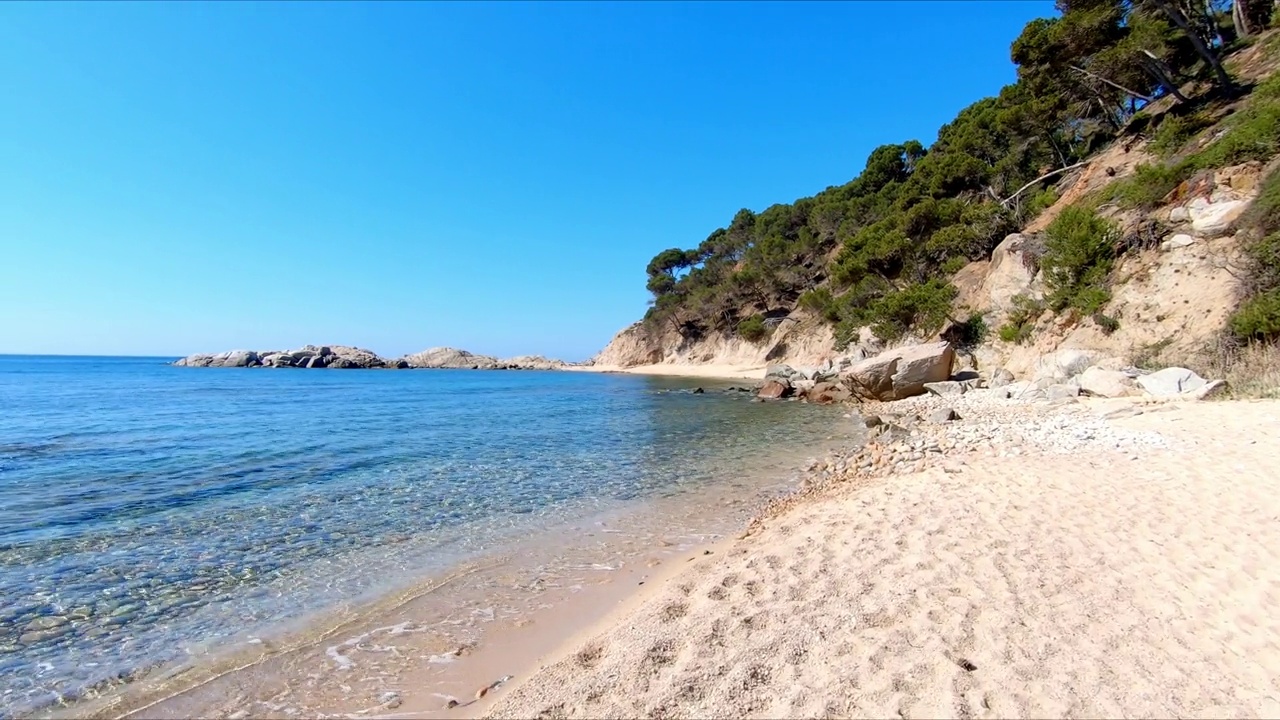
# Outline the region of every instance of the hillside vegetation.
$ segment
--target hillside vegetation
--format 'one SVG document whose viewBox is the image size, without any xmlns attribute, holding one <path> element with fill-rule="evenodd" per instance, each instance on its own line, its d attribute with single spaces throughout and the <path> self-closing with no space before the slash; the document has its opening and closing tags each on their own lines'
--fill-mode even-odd
<svg viewBox="0 0 1280 720">
<path fill-rule="evenodd" d="M 962 110 L 927 148 L 916 139 L 875 148 L 857 178 L 814 195 L 754 212 L 745 208 L 692 249 L 671 248 L 656 255 L 646 268 L 653 300 L 643 324 L 648 330 L 692 341 L 714 334 L 734 334 L 752 343 L 767 339 L 775 320 L 802 309 L 832 326 L 838 347 L 855 340 L 864 327 L 882 340 L 939 332 L 949 321 L 971 321 L 965 332 L 985 333 L 980 318 L 955 318 L 953 275 L 973 260 L 986 259 L 997 244 L 1058 200 L 1051 184 L 1111 142 L 1144 136 L 1160 158 L 1056 216 L 1046 229 L 1041 258 L 1051 309 L 1093 315 L 1100 326 L 1114 321 L 1098 314 L 1108 299 L 1108 276 L 1115 258 L 1133 243 L 1116 223 L 1095 213 L 1101 206 L 1138 210 L 1153 208 L 1199 170 L 1272 157 L 1280 151 L 1280 75 L 1253 86 L 1233 76 L 1225 59 L 1255 41 L 1280 49 L 1280 35 L 1266 33 L 1273 3 L 1259 0 L 1232 5 L 1183 0 L 1058 0 L 1059 17 L 1030 21 L 1010 48 L 1019 80 Z M 1231 323 L 1241 337 L 1271 339 L 1280 334 L 1280 231 L 1275 224 L 1280 201 L 1280 179 L 1272 174 L 1257 204 L 1270 208 L 1251 212 L 1252 296 Z M 1015 322 L 1000 333 L 1011 341 L 1025 330 Z M 1210 127 L 1218 131 L 1211 143 L 1197 142 Z M 1027 307 L 1030 318 L 1043 308 Z"/>
</svg>

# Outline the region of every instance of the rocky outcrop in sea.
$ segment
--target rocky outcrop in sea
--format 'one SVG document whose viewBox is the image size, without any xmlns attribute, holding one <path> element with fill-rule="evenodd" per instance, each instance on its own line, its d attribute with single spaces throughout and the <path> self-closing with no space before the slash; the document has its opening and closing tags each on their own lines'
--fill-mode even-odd
<svg viewBox="0 0 1280 720">
<path fill-rule="evenodd" d="M 285 368 L 382 369 L 414 369 L 421 368 L 444 369 L 516 370 L 553 370 L 567 368 L 568 363 L 535 355 L 526 355 L 502 359 L 446 347 L 433 348 L 394 359 L 383 358 L 366 349 L 340 345 L 307 345 L 299 349 L 288 351 L 274 351 L 235 350 L 214 354 L 195 354 L 176 361 L 173 365 L 187 367 L 262 367 Z"/>
</svg>

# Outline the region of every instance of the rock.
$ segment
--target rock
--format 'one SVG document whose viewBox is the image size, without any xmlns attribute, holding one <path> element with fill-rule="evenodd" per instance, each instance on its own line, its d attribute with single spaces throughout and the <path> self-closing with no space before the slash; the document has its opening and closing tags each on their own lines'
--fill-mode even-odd
<svg viewBox="0 0 1280 720">
<path fill-rule="evenodd" d="M 1211 237 L 1217 237 L 1226 234 L 1236 220 L 1247 206 L 1247 202 L 1240 200 L 1227 200 L 1219 202 L 1213 202 L 1200 198 L 1196 198 L 1187 207 L 1193 230 L 1202 236 Z"/>
<path fill-rule="evenodd" d="M 767 380 L 761 387 L 757 394 L 757 398 L 770 399 L 778 399 L 789 396 L 792 390 L 790 384 L 779 380 Z"/>
<path fill-rule="evenodd" d="M 809 402 L 817 404 L 832 404 L 846 401 L 851 398 L 851 393 L 843 384 L 832 382 L 818 382 L 804 396 Z"/>
<path fill-rule="evenodd" d="M 1169 250 L 1188 246 L 1193 244 L 1198 240 L 1194 237 L 1187 234 L 1175 234 L 1166 239 L 1161 245 L 1162 250 Z"/>
<path fill-rule="evenodd" d="M 940 424 L 950 422 L 961 418 L 952 408 L 944 408 L 933 412 L 928 416 L 929 422 Z"/>
<path fill-rule="evenodd" d="M 24 629 L 30 631 L 35 631 L 46 630 L 64 625 L 68 623 L 68 618 L 61 616 L 43 616 L 35 619 L 28 623 Z"/>
<path fill-rule="evenodd" d="M 1103 358 L 1103 354 L 1097 351 L 1080 349 L 1064 349 L 1041 356 L 1036 362 L 1033 371 L 1032 380 L 1064 381 L 1077 375 Z"/>
<path fill-rule="evenodd" d="M 1078 378 L 1080 389 L 1085 395 L 1109 398 L 1121 397 L 1133 394 L 1137 388 L 1133 379 L 1129 374 L 1119 370 L 1109 370 L 1095 365 L 1085 370 Z"/>
<path fill-rule="evenodd" d="M 1035 273 L 1033 268 L 1034 263 L 1029 261 L 1026 250 L 1030 238 L 1016 233 L 1006 236 L 992 252 L 990 265 L 987 276 L 983 284 L 983 292 L 990 304 L 991 308 L 1001 313 L 1007 313 L 1014 309 L 1014 297 L 1021 295 L 1036 298 L 1039 294 L 1033 288 Z"/>
<path fill-rule="evenodd" d="M 1048 400 L 1057 400 L 1077 397 L 1080 393 L 1080 386 L 1073 384 L 1056 384 L 1044 389 Z"/>
<path fill-rule="evenodd" d="M 704 389 L 700 387 L 696 387 L 690 392 L 693 394 L 704 394 Z"/>
<path fill-rule="evenodd" d="M 1169 213 L 1169 218 L 1170 222 L 1175 223 L 1185 222 L 1190 220 L 1190 215 L 1187 208 L 1182 206 L 1172 208 Z"/>
<path fill-rule="evenodd" d="M 232 351 L 215 355 L 194 355 L 175 362 L 178 366 L 201 367 L 253 367 L 257 366 L 319 368 L 331 367 L 342 368 L 378 368 L 387 366 L 385 360 L 368 350 L 346 346 L 318 346 L 308 345 L 298 350 L 282 352 L 278 351 Z"/>
<path fill-rule="evenodd" d="M 988 382 L 988 386 L 992 388 L 999 388 L 1008 385 L 1014 381 L 1014 375 L 1009 371 L 1003 368 L 997 367 L 992 371 L 991 376 Z"/>
<path fill-rule="evenodd" d="M 562 361 L 538 355 L 521 355 L 497 361 L 498 364 L 506 369 L 525 370 L 560 370 L 565 368 L 569 365 Z"/>
<path fill-rule="evenodd" d="M 1200 388 L 1181 393 L 1186 399 L 1195 400 L 1202 400 L 1222 394 L 1228 389 L 1228 383 L 1224 380 L 1214 380 L 1208 382 Z"/>
<path fill-rule="evenodd" d="M 955 357 L 952 347 L 946 342 L 906 346 L 885 351 L 872 358 L 856 363 L 841 377 L 857 396 L 887 401 L 901 399 L 925 393 L 925 383 L 946 381 L 950 376 Z"/>
<path fill-rule="evenodd" d="M 880 416 L 872 415 L 863 416 L 862 420 L 865 427 L 872 428 L 879 426 L 884 422 Z"/>
<path fill-rule="evenodd" d="M 436 347 L 416 353 L 404 356 L 404 360 L 413 368 L 448 369 L 493 369 L 499 366 L 499 361 L 492 356 L 476 355 L 466 351 L 447 347 Z"/>
<path fill-rule="evenodd" d="M 939 397 L 957 397 L 965 393 L 970 388 L 967 384 L 957 381 L 950 380 L 942 382 L 928 383 L 923 384 L 926 391 Z"/>
<path fill-rule="evenodd" d="M 788 365 L 782 364 L 775 364 L 767 367 L 766 372 L 764 377 L 766 381 L 771 380 L 783 381 L 789 383 L 796 379 L 805 377 L 800 372 Z"/>
<path fill-rule="evenodd" d="M 1176 367 L 1171 367 L 1137 378 L 1137 384 L 1149 394 L 1158 397 L 1171 397 L 1187 392 L 1192 392 L 1203 388 L 1208 382 L 1189 369 Z"/>
<path fill-rule="evenodd" d="M 259 354 L 253 351 L 241 350 L 236 350 L 215 354 L 196 354 L 176 361 L 173 365 L 192 367 L 250 367 L 260 364 Z"/>
</svg>

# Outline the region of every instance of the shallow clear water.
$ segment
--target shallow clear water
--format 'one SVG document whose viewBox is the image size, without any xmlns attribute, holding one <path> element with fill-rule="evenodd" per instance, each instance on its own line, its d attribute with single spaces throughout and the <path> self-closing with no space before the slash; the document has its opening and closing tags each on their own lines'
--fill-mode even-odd
<svg viewBox="0 0 1280 720">
<path fill-rule="evenodd" d="M 729 479 L 740 469 L 767 460 L 774 449 L 813 446 L 830 436 L 838 410 L 792 403 L 752 403 L 748 394 L 724 392 L 727 382 L 563 372 L 361 371 L 173 368 L 162 359 L 0 356 L 0 717 L 30 710 L 95 683 L 401 584 L 558 522 Z"/>
</svg>

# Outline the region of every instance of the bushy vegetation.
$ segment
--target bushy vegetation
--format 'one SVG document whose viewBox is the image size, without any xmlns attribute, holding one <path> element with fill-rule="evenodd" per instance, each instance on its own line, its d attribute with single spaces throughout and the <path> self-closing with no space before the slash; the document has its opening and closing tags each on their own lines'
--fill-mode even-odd
<svg viewBox="0 0 1280 720">
<path fill-rule="evenodd" d="M 1250 295 L 1230 318 L 1230 328 L 1236 339 L 1244 341 L 1280 341 L 1280 168 L 1270 174 L 1263 182 L 1258 196 L 1238 224 L 1247 238 L 1245 252 L 1247 258 L 1246 281 Z"/>
<path fill-rule="evenodd" d="M 1148 148 L 1156 154 L 1165 157 L 1171 157 L 1179 151 L 1199 132 L 1212 125 L 1214 121 L 1207 113 L 1197 112 L 1186 116 L 1178 115 L 1166 115 L 1152 134 Z"/>
<path fill-rule="evenodd" d="M 761 315 L 757 314 L 748 317 L 739 322 L 737 326 L 737 332 L 742 338 L 751 342 L 758 342 L 766 338 L 769 334 L 769 330 L 764 322 L 764 318 Z"/>
<path fill-rule="evenodd" d="M 1158 205 L 1183 182 L 1199 171 L 1218 168 L 1255 160 L 1266 160 L 1280 152 L 1280 74 L 1274 74 L 1258 85 L 1240 110 L 1227 119 L 1219 136 L 1200 150 L 1175 161 L 1154 165 L 1139 166 L 1133 175 L 1113 183 L 1104 189 L 1101 200 L 1114 202 L 1123 208 L 1150 209 Z"/>
<path fill-rule="evenodd" d="M 839 343 L 847 343 L 868 325 L 882 339 L 935 332 L 946 323 L 956 292 L 948 279 L 969 261 L 986 257 L 1001 239 L 1053 203 L 1052 178 L 1115 138 L 1147 101 L 1172 93 L 1189 79 L 1202 78 L 1226 95 L 1236 90 L 1219 59 L 1221 9 L 1182 0 L 1058 0 L 1059 17 L 1030 21 L 1012 45 L 1011 58 L 1018 67 L 1018 81 L 960 111 L 928 147 L 914 139 L 873 149 L 859 176 L 814 195 L 757 212 L 745 208 L 695 247 L 666 249 L 648 264 L 648 287 L 654 299 L 645 321 L 694 339 L 716 331 L 756 336 L 768 329 L 754 318 L 804 307 L 833 326 Z M 1054 303 L 1093 313 L 1104 301 L 1109 259 L 1101 247 L 1061 226 L 1069 239 L 1060 246 Z M 1186 168 L 1146 168 L 1123 194 L 1125 204 L 1150 206 L 1185 178 Z M 1265 108 L 1232 126 L 1241 135 L 1225 144 L 1221 138 L 1203 151 L 1233 156 L 1265 147 Z M 1169 121 L 1157 133 L 1171 149 L 1195 133 L 1196 120 Z"/>
<path fill-rule="evenodd" d="M 1048 303 L 1057 312 L 1071 307 L 1085 314 L 1097 313 L 1109 300 L 1109 278 L 1114 260 L 1119 231 L 1115 224 L 1096 216 L 1090 209 L 1080 206 L 1071 206 L 1063 210 L 1046 229 L 1045 250 L 1041 262 L 1049 292 Z"/>
<path fill-rule="evenodd" d="M 998 334 L 1001 340 L 1012 343 L 1021 344 L 1030 339 L 1036 321 L 1045 310 L 1045 306 L 1043 302 L 1024 295 L 1018 295 L 1012 298 L 1013 308 L 1007 316 L 1006 323 L 999 328 Z"/>
</svg>

